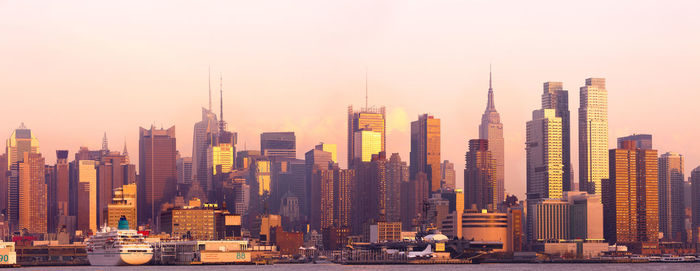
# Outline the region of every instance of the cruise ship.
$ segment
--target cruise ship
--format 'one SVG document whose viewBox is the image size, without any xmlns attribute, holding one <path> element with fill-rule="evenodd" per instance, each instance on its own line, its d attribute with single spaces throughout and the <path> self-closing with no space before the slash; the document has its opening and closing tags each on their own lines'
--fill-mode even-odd
<svg viewBox="0 0 700 271">
<path fill-rule="evenodd" d="M 153 249 L 150 244 L 144 242 L 144 236 L 139 233 L 135 230 L 130 230 L 128 222 L 125 217 L 121 216 L 117 229 L 105 227 L 99 232 L 89 238 L 86 245 L 88 259 L 91 265 L 96 266 L 138 265 L 142 265 L 150 262 L 153 257 Z"/>
</svg>

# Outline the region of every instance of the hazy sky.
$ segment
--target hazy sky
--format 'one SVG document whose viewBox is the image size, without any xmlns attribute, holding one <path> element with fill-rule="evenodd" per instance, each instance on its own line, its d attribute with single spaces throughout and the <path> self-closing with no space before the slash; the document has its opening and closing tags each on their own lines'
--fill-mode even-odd
<svg viewBox="0 0 700 271">
<path fill-rule="evenodd" d="M 184 155 L 191 155 L 192 129 L 207 101 L 207 68 L 212 67 L 215 102 L 218 106 L 218 73 L 223 74 L 224 116 L 231 129 L 239 133 L 238 149 L 259 149 L 259 133 L 266 131 L 296 131 L 298 158 L 320 141 L 338 144 L 339 157 L 344 167 L 346 154 L 347 105 L 364 105 L 365 67 L 369 72 L 369 103 L 387 107 L 387 152 L 399 152 L 404 160 L 409 159 L 409 123 L 425 112 L 442 119 L 442 157 L 454 162 L 461 187 L 467 141 L 478 136 L 478 124 L 486 103 L 489 63 L 493 63 L 495 100 L 504 125 L 506 149 L 506 190 L 523 197 L 525 189 L 525 124 L 540 105 L 543 81 L 562 81 L 570 93 L 572 124 L 572 158 L 577 171 L 578 90 L 587 77 L 605 77 L 608 81 L 610 144 L 613 148 L 616 137 L 635 133 L 652 133 L 658 152 L 676 151 L 686 156 L 686 174 L 700 163 L 700 150 L 697 146 L 700 115 L 700 22 L 699 1 L 508 1 L 12 1 L 0 0 L 0 136 L 5 139 L 23 121 L 40 140 L 41 150 L 52 164 L 56 149 L 69 149 L 73 153 L 81 146 L 97 149 L 106 130 L 112 149 L 121 150 L 125 140 L 132 158 L 138 159 L 138 127 L 176 125 L 178 150 Z"/>
</svg>

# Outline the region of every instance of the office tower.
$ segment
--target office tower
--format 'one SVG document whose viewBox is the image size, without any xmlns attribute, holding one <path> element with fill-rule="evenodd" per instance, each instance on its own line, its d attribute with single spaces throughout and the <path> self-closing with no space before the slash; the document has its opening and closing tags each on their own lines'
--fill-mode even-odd
<svg viewBox="0 0 700 271">
<path fill-rule="evenodd" d="M 388 194 L 386 205 L 386 220 L 389 222 L 396 222 L 400 221 L 403 222 L 402 217 L 402 199 L 404 196 L 404 184 L 408 183 L 409 177 L 408 167 L 405 162 L 402 162 L 398 153 L 393 153 L 386 164 L 386 182 Z"/>
<path fill-rule="evenodd" d="M 490 151 L 495 164 L 496 171 L 495 172 L 496 188 L 494 193 L 496 201 L 499 203 L 503 201 L 505 196 L 505 188 L 504 184 L 505 177 L 504 162 L 505 164 L 504 153 L 503 125 L 500 120 L 500 114 L 496 111 L 494 96 L 492 87 L 491 72 L 489 73 L 489 86 L 487 107 L 482 117 L 481 123 L 479 126 L 479 139 L 483 139 L 488 140 L 489 150 Z"/>
<path fill-rule="evenodd" d="M 235 156 L 236 152 L 234 144 L 235 140 L 235 134 L 227 131 L 220 131 L 217 140 L 212 145 L 208 147 L 207 154 L 207 180 L 205 184 L 205 189 L 209 194 L 217 185 L 212 183 L 212 176 L 221 173 L 229 173 L 235 168 Z"/>
<path fill-rule="evenodd" d="M 627 141 L 635 141 L 636 143 L 636 148 L 643 149 L 653 149 L 653 138 L 651 134 L 633 134 L 633 135 L 622 137 L 617 138 L 617 146 L 618 148 L 622 148 L 622 142 Z"/>
<path fill-rule="evenodd" d="M 264 132 L 260 136 L 261 151 L 262 155 L 266 156 L 274 160 L 279 158 L 284 159 L 296 159 L 296 138 L 294 132 Z"/>
<path fill-rule="evenodd" d="M 354 164 L 356 173 L 356 181 L 353 193 L 353 210 L 352 233 L 368 237 L 369 226 L 379 221 L 385 221 L 387 192 L 386 187 L 387 180 L 386 177 L 386 156 L 383 151 L 378 154 L 373 155 L 370 162 L 357 162 Z"/>
<path fill-rule="evenodd" d="M 208 160 L 209 158 L 208 152 L 217 137 L 219 132 L 218 127 L 218 123 L 216 115 L 209 109 L 202 108 L 202 120 L 194 125 L 192 160 L 194 168 L 193 174 L 196 181 L 198 181 L 200 186 L 206 189 L 208 183 L 210 179 L 210 166 L 212 162 Z"/>
<path fill-rule="evenodd" d="M 19 216 L 18 225 L 19 229 L 26 229 L 31 233 L 47 233 L 47 186 L 45 182 L 44 167 L 44 159 L 39 153 L 23 152 L 23 159 L 18 163 L 19 173 L 18 197 Z"/>
<path fill-rule="evenodd" d="M 132 230 L 136 228 L 137 214 L 137 188 L 136 183 L 131 183 L 129 184 L 125 184 L 113 190 L 112 202 L 108 204 L 106 212 L 107 221 L 107 225 L 112 228 L 117 228 L 119 220 L 123 216 L 130 222 L 129 224 Z"/>
<path fill-rule="evenodd" d="M 684 187 L 684 159 L 682 155 L 675 153 L 668 152 L 659 156 L 658 165 L 659 214 L 659 231 L 663 233 L 664 240 L 669 241 L 684 242 L 687 238 L 685 228 L 685 220 Z"/>
<path fill-rule="evenodd" d="M 527 181 L 527 199 L 534 199 L 545 198 L 554 199 L 559 199 L 563 198 L 563 192 L 562 133 L 562 118 L 556 116 L 556 109 L 541 109 L 533 111 L 533 117 L 531 121 L 527 122 L 526 145 Z"/>
<path fill-rule="evenodd" d="M 580 191 L 586 191 L 592 194 L 601 194 L 601 183 L 603 179 L 607 179 L 609 175 L 608 166 L 608 132 L 607 99 L 607 92 L 604 78 L 587 78 L 584 86 L 580 88 L 579 127 L 579 181 Z"/>
<path fill-rule="evenodd" d="M 447 190 L 452 190 L 456 189 L 456 173 L 454 169 L 454 164 L 452 163 L 448 160 L 444 160 L 444 161 L 441 165 L 441 171 L 442 175 L 441 188 Z"/>
<path fill-rule="evenodd" d="M 692 243 L 696 244 L 700 243 L 700 186 L 700 165 L 691 172 L 690 180 L 691 184 L 691 213 L 692 220 L 691 225 L 692 239 Z"/>
<path fill-rule="evenodd" d="M 464 173 L 464 185 L 465 209 L 495 209 L 498 203 L 496 194 L 497 190 L 496 169 L 496 164 L 489 149 L 489 142 L 485 139 L 473 139 L 469 141 L 469 150 L 465 156 L 466 163 Z"/>
<path fill-rule="evenodd" d="M 358 162 L 370 162 L 373 155 L 377 154 L 382 151 L 381 148 L 381 134 L 377 132 L 366 130 L 361 130 L 356 132 L 353 141 L 354 150 L 353 152 L 355 156 L 352 158 L 356 160 L 353 165 Z"/>
<path fill-rule="evenodd" d="M 379 151 L 386 151 L 386 113 L 384 107 L 377 108 L 373 107 L 369 108 L 366 104 L 365 108 L 362 108 L 358 111 L 354 111 L 352 106 L 348 106 L 348 168 L 353 168 L 354 159 L 357 157 L 363 157 L 354 153 L 357 149 L 355 147 L 355 133 L 361 130 L 378 132 L 380 135 L 380 146 Z M 370 153 L 368 157 L 372 157 Z"/>
<path fill-rule="evenodd" d="M 610 178 L 604 181 L 602 197 L 604 209 L 604 232 L 605 238 L 610 244 L 619 243 L 656 242 L 658 237 L 658 159 L 656 150 L 637 149 L 635 141 L 622 142 L 623 148 L 614 149 L 610 150 Z"/>
<path fill-rule="evenodd" d="M 295 197 L 299 197 L 296 195 L 305 195 L 305 188 L 304 186 L 306 179 L 305 173 L 306 169 L 304 160 L 296 159 L 276 159 L 276 160 L 271 161 L 272 184 L 271 182 L 271 195 L 269 207 L 272 213 L 278 213 L 281 201 L 283 196 L 290 192 L 292 192 Z"/>
<path fill-rule="evenodd" d="M 340 169 L 336 164 L 333 168 L 333 221 L 333 226 L 340 228 L 350 227 L 353 211 L 353 194 L 355 187 L 356 178 L 355 177 L 355 170 L 345 169 Z"/>
<path fill-rule="evenodd" d="M 19 225 L 20 199 L 20 175 L 18 162 L 22 162 L 25 156 L 24 153 L 39 153 L 39 142 L 33 134 L 30 129 L 26 128 L 23 123 L 14 131 L 6 142 L 6 149 L 5 156 L 7 164 L 5 165 L 7 170 L 6 174 L 7 186 L 6 190 L 3 189 L 3 193 L 6 193 L 6 215 L 9 222 L 10 230 L 15 231 Z"/>
<path fill-rule="evenodd" d="M 77 195 L 78 193 L 77 218 L 77 227 L 84 232 L 91 231 L 94 233 L 98 231 L 98 206 L 97 177 L 96 162 L 93 160 L 79 160 L 77 166 L 78 188 Z"/>
<path fill-rule="evenodd" d="M 334 205 L 334 195 L 333 172 L 330 170 L 317 168 L 312 171 L 310 178 L 311 178 L 311 199 L 310 224 L 312 229 L 320 230 L 331 227 L 333 225 Z"/>
<path fill-rule="evenodd" d="M 332 154 L 328 152 L 316 149 L 312 149 L 305 154 L 306 174 L 306 183 L 305 187 L 306 191 L 306 196 L 303 200 L 302 210 L 305 216 L 312 218 L 311 209 L 315 205 L 312 205 L 312 200 L 314 196 L 312 189 L 312 185 L 314 182 L 318 183 L 318 180 L 314 179 L 315 171 L 323 170 L 327 170 L 329 168 L 329 164 L 332 160 Z"/>
<path fill-rule="evenodd" d="M 570 126 L 569 98 L 568 91 L 563 89 L 563 84 L 560 82 L 545 82 L 543 85 L 544 92 L 542 95 L 542 109 L 554 109 L 556 117 L 561 118 L 562 126 L 561 130 L 562 138 L 562 165 L 563 163 L 562 188 L 563 191 L 571 191 L 576 189 L 573 186 L 573 168 L 571 165 L 571 149 Z"/>
<path fill-rule="evenodd" d="M 432 115 L 424 114 L 419 116 L 418 120 L 411 123 L 411 141 L 410 164 L 410 170 L 411 178 L 414 178 L 418 172 L 422 172 L 426 173 L 430 186 L 431 191 L 436 191 L 441 188 L 440 184 L 441 180 L 440 163 L 440 119 L 434 118 Z"/>
<path fill-rule="evenodd" d="M 315 146 L 315 149 L 324 151 L 329 152 L 332 154 L 332 158 L 331 159 L 333 163 L 338 163 L 337 156 L 337 145 L 335 144 L 328 144 L 322 142 Z"/>
<path fill-rule="evenodd" d="M 193 176 L 193 162 L 192 157 L 182 157 L 177 159 L 176 163 L 177 177 L 177 184 L 192 184 Z"/>
<path fill-rule="evenodd" d="M 539 242 L 552 240 L 571 239 L 571 205 L 566 201 L 559 199 L 551 199 L 541 198 L 539 199 L 527 200 L 527 234 L 529 242 Z"/>
<path fill-rule="evenodd" d="M 29 129 L 22 123 L 19 128 L 17 128 L 6 142 L 7 168 L 9 170 L 12 164 L 22 161 L 25 152 L 34 153 L 39 153 L 39 143 L 37 139 Z"/>
<path fill-rule="evenodd" d="M 153 224 L 162 203 L 167 202 L 175 195 L 176 181 L 176 148 L 175 127 L 173 126 L 166 130 L 162 129 L 157 129 L 152 125 L 150 129 L 140 128 L 139 137 L 139 182 L 137 186 L 139 187 L 139 224 Z"/>
<path fill-rule="evenodd" d="M 603 225 L 603 205 L 601 202 L 600 195 L 595 195 L 582 192 L 567 191 L 564 195 L 565 200 L 569 202 L 571 214 L 571 239 L 591 240 L 604 240 Z"/>
<path fill-rule="evenodd" d="M 8 164 L 7 159 L 7 154 L 0 154 L 0 209 L 0 213 L 7 215 L 8 193 L 7 192 L 8 185 L 9 169 L 6 165 Z"/>
<path fill-rule="evenodd" d="M 56 203 L 54 213 L 57 217 L 74 215 L 69 212 L 70 201 L 76 200 L 70 197 L 70 166 L 68 162 L 68 150 L 57 150 L 56 153 L 55 177 L 53 188 L 54 198 Z M 61 224 L 56 226 L 61 227 Z"/>
<path fill-rule="evenodd" d="M 108 205 L 112 202 L 113 190 L 127 184 L 136 182 L 136 172 L 135 165 L 129 164 L 126 155 L 115 152 L 103 151 L 103 154 L 97 165 L 97 210 L 98 225 L 103 225 L 107 220 L 105 214 Z M 132 221 L 135 225 L 136 221 Z"/>
</svg>

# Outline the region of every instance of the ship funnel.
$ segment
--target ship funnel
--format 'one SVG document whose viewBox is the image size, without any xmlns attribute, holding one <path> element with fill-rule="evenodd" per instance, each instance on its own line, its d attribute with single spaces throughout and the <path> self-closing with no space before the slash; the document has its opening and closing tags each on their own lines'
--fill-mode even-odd
<svg viewBox="0 0 700 271">
<path fill-rule="evenodd" d="M 129 230 L 129 223 L 125 216 L 121 216 L 118 222 L 118 229 L 121 230 Z"/>
</svg>

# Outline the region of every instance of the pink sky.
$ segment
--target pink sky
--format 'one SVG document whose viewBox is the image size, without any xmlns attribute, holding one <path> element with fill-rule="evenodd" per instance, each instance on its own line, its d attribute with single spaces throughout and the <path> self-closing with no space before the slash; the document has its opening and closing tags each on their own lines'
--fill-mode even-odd
<svg viewBox="0 0 700 271">
<path fill-rule="evenodd" d="M 341 164 L 345 166 L 347 105 L 363 106 L 365 66 L 369 71 L 370 104 L 387 106 L 388 152 L 399 152 L 404 160 L 409 160 L 409 123 L 425 112 L 442 119 L 442 157 L 455 163 L 460 185 L 468 139 L 477 137 L 479 120 L 486 104 L 489 62 L 493 64 L 496 105 L 505 127 L 506 157 L 506 190 L 523 197 L 525 189 L 525 124 L 531 117 L 531 111 L 539 108 L 543 81 L 562 81 L 571 94 L 573 161 L 577 165 L 577 129 L 578 89 L 588 77 L 607 77 L 609 96 L 610 147 L 617 137 L 634 133 L 652 133 L 658 152 L 675 151 L 686 156 L 686 173 L 700 164 L 700 149 L 696 147 L 698 137 L 700 69 L 700 4 L 694 1 L 490 1 L 70 1 L 0 1 L 0 134 L 6 139 L 22 121 L 33 130 L 48 161 L 54 162 L 56 149 L 78 150 L 79 145 L 99 149 L 102 135 L 106 130 L 112 149 L 121 150 L 125 139 L 132 157 L 138 159 L 138 127 L 177 125 L 178 150 L 190 156 L 193 124 L 200 118 L 200 106 L 207 106 L 207 68 L 224 77 L 224 115 L 231 128 L 239 133 L 239 148 L 258 149 L 261 131 L 296 131 L 298 158 L 320 141 L 338 144 Z"/>
</svg>

